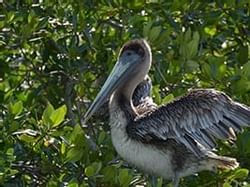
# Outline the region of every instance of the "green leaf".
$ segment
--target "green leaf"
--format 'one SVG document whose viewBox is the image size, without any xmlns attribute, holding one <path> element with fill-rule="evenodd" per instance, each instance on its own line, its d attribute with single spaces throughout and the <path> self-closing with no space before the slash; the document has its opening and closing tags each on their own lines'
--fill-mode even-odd
<svg viewBox="0 0 250 187">
<path fill-rule="evenodd" d="M 102 163 L 100 162 L 93 162 L 92 164 L 85 168 L 85 172 L 86 176 L 91 177 L 89 176 L 93 176 L 97 174 L 98 174 L 102 167 Z"/>
<path fill-rule="evenodd" d="M 79 161 L 82 157 L 84 152 L 82 152 L 84 151 L 78 148 L 80 147 L 75 146 L 77 147 L 72 147 L 67 153 L 66 159 L 67 163 L 68 161 L 75 162 Z"/>
<path fill-rule="evenodd" d="M 89 166 L 85 168 L 85 175 L 88 177 L 90 177 L 94 175 L 95 174 L 95 170 L 93 166 Z"/>
<path fill-rule="evenodd" d="M 190 71 L 191 72 L 199 68 L 199 65 L 196 61 L 192 60 L 188 60 L 187 63 L 187 71 Z"/>
<path fill-rule="evenodd" d="M 104 180 L 107 181 L 111 181 L 115 179 L 116 177 L 117 171 L 116 173 L 116 168 L 113 166 L 108 166 L 104 168 L 103 168 L 102 172 L 104 175 Z"/>
<path fill-rule="evenodd" d="M 237 55 L 237 58 L 240 63 L 241 64 L 245 64 L 248 60 L 249 55 L 248 52 L 248 46 L 246 45 L 247 46 L 243 46 L 241 45 L 239 49 L 239 51 Z"/>
<path fill-rule="evenodd" d="M 162 104 L 166 104 L 174 100 L 174 95 L 172 94 L 168 94 L 167 97 L 166 95 L 162 101 Z"/>
<path fill-rule="evenodd" d="M 205 63 L 203 63 L 201 67 L 202 75 L 205 76 L 206 79 L 210 79 L 211 71 L 211 66 L 210 68 L 209 64 Z"/>
<path fill-rule="evenodd" d="M 183 34 L 180 34 L 179 39 L 179 45 L 180 43 L 179 51 L 180 55 L 186 60 L 188 60 L 192 58 L 197 54 L 199 43 L 200 37 L 198 32 L 197 31 L 193 33 L 192 32 L 190 28 L 188 28 L 188 29 L 183 36 Z"/>
<path fill-rule="evenodd" d="M 103 131 L 101 131 L 98 137 L 98 144 L 101 144 L 104 140 L 106 136 L 106 133 Z"/>
<path fill-rule="evenodd" d="M 241 71 L 242 75 L 247 77 L 250 78 L 250 62 L 246 63 L 245 63 L 242 68 Z"/>
<path fill-rule="evenodd" d="M 192 41 L 190 41 L 187 45 L 188 50 L 186 51 L 188 51 L 187 56 L 188 54 L 187 59 L 190 59 L 196 55 L 198 50 L 199 40 L 199 33 L 197 32 L 195 32 L 193 37 Z"/>
<path fill-rule="evenodd" d="M 244 168 L 240 168 L 240 169 L 235 170 L 233 174 L 227 178 L 229 179 L 227 180 L 232 180 L 239 179 L 243 180 L 244 179 L 248 176 L 249 172 L 249 170 Z"/>
<path fill-rule="evenodd" d="M 155 26 L 157 27 L 153 27 L 150 31 L 149 38 L 150 41 L 154 42 L 159 36 L 162 29 L 162 27 L 160 26 Z"/>
<path fill-rule="evenodd" d="M 79 138 L 79 137 L 83 138 L 81 140 L 83 143 L 84 139 L 85 135 L 84 137 L 84 132 L 80 125 L 78 125 L 80 124 L 76 125 L 70 135 L 70 141 L 74 143 L 76 143 L 76 142 Z"/>
<path fill-rule="evenodd" d="M 190 26 L 186 32 L 185 31 L 184 38 L 184 42 L 188 42 L 192 40 L 192 32 L 190 28 Z"/>
<path fill-rule="evenodd" d="M 23 102 L 21 101 L 19 101 L 13 104 L 10 104 L 10 109 L 11 113 L 15 115 L 16 116 L 20 114 L 22 112 L 23 108 Z"/>
<path fill-rule="evenodd" d="M 153 85 L 152 93 L 154 94 L 152 94 L 154 98 L 154 100 L 157 104 L 161 104 L 160 87 L 159 89 L 160 85 L 155 85 L 154 87 Z"/>
<path fill-rule="evenodd" d="M 242 169 L 237 169 L 237 170 L 234 174 L 235 177 L 233 178 L 238 179 L 244 179 L 248 176 L 249 172 L 249 170 L 248 169 L 240 168 Z"/>
<path fill-rule="evenodd" d="M 54 108 L 49 102 L 45 110 L 43 111 L 42 120 L 45 125 L 51 125 L 52 123 L 52 119 L 51 121 L 50 117 L 54 111 Z"/>
<path fill-rule="evenodd" d="M 196 41 L 197 45 L 199 43 L 200 37 L 199 32 L 197 31 L 195 31 L 193 35 L 193 40 Z"/>
<path fill-rule="evenodd" d="M 50 120 L 52 121 L 52 126 L 55 127 L 59 125 L 60 123 L 61 125 L 61 123 L 65 118 L 65 114 L 66 116 L 67 109 L 66 105 L 62 105 L 62 106 L 55 110 L 54 110 L 50 116 Z"/>
<path fill-rule="evenodd" d="M 119 182 L 121 185 L 122 186 L 129 186 L 129 184 L 132 178 L 129 174 L 128 169 L 120 169 L 118 178 Z"/>
<path fill-rule="evenodd" d="M 153 24 L 153 21 L 149 21 L 143 28 L 143 34 L 144 38 L 148 38 L 150 34 L 150 30 Z"/>
<path fill-rule="evenodd" d="M 211 36 L 214 36 L 215 35 L 217 31 L 216 27 L 212 26 L 208 27 L 205 27 L 204 29 L 205 33 Z"/>
<path fill-rule="evenodd" d="M 241 154 L 244 155 L 250 154 L 250 131 L 244 131 L 241 135 L 240 133 L 237 139 L 237 146 Z"/>
<path fill-rule="evenodd" d="M 163 179 L 162 178 L 158 178 L 157 181 L 157 187 L 162 187 L 163 185 Z"/>
<path fill-rule="evenodd" d="M 66 146 L 65 143 L 61 143 L 61 149 L 60 147 L 61 154 L 65 154 L 66 150 Z"/>
<path fill-rule="evenodd" d="M 69 187 L 79 187 L 78 183 L 76 182 L 71 182 L 66 186 Z"/>
<path fill-rule="evenodd" d="M 170 41 L 170 37 L 169 36 L 171 32 L 171 30 L 166 31 L 165 29 L 165 31 L 161 31 L 160 35 L 159 36 L 155 42 L 154 43 L 155 46 L 157 46 L 163 43 L 163 42 L 167 42 Z"/>
<path fill-rule="evenodd" d="M 96 175 L 98 172 L 99 174 L 100 169 L 101 171 L 102 166 L 102 162 L 95 162 L 93 163 L 92 164 L 93 168 L 94 167 Z"/>
<path fill-rule="evenodd" d="M 232 83 L 232 88 L 234 92 L 239 94 L 243 94 L 249 91 L 250 89 L 250 81 L 246 80 L 246 78 L 245 77 L 241 77 L 240 79 Z"/>
<path fill-rule="evenodd" d="M 12 156 L 14 153 L 14 149 L 12 148 L 8 148 L 8 150 L 6 152 L 7 155 Z"/>
<path fill-rule="evenodd" d="M 35 142 L 35 137 L 27 135 L 28 134 L 23 134 L 18 137 L 18 138 L 23 141 L 29 143 Z"/>
<path fill-rule="evenodd" d="M 223 184 L 223 187 L 232 187 L 232 185 L 230 183 L 226 182 Z"/>
</svg>

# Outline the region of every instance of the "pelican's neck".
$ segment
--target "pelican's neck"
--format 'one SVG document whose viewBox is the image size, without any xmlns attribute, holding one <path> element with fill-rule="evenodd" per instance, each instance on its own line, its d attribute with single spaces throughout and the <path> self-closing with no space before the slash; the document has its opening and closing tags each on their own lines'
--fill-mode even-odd
<svg viewBox="0 0 250 187">
<path fill-rule="evenodd" d="M 113 125 L 117 126 L 117 123 L 114 121 L 119 121 L 119 126 L 121 126 L 125 127 L 129 122 L 134 120 L 134 118 L 139 114 L 137 114 L 132 102 L 132 95 L 134 90 L 135 89 L 130 87 L 124 86 L 117 90 L 113 93 L 110 99 L 109 108 L 110 112 L 111 128 Z"/>
</svg>

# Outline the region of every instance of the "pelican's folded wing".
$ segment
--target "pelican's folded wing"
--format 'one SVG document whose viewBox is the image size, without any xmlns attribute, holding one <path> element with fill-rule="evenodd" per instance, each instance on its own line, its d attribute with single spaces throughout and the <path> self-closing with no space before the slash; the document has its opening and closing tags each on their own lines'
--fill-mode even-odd
<svg viewBox="0 0 250 187">
<path fill-rule="evenodd" d="M 224 139 L 235 139 L 234 131 L 242 131 L 242 127 L 250 125 L 250 108 L 242 104 L 235 102 L 223 93 L 212 89 L 197 89 L 189 92 L 189 94 L 176 100 L 171 103 L 162 106 L 152 112 L 146 113 L 145 115 L 138 118 L 127 126 L 127 133 L 132 138 L 145 143 L 155 143 L 163 141 L 167 143 L 168 140 L 173 139 L 178 143 L 184 144 L 188 149 L 198 156 L 202 147 L 209 150 L 213 149 L 216 145 L 215 138 Z"/>
</svg>

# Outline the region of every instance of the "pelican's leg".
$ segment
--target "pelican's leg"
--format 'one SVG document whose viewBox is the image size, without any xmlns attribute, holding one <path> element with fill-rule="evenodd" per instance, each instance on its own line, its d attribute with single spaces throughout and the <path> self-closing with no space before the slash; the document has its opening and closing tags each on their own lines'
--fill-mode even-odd
<svg viewBox="0 0 250 187">
<path fill-rule="evenodd" d="M 174 177 L 172 180 L 173 187 L 178 187 L 179 185 L 180 179 L 178 175 L 176 173 Z"/>
<path fill-rule="evenodd" d="M 152 187 L 157 187 L 157 177 L 156 177 L 152 175 L 149 176 L 150 180 L 150 183 Z"/>
</svg>

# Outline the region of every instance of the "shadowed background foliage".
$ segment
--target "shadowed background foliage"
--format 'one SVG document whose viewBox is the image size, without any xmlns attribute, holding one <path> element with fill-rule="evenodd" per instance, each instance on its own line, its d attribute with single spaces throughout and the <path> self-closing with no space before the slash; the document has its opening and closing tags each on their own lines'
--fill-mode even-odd
<svg viewBox="0 0 250 187">
<path fill-rule="evenodd" d="M 154 86 L 152 96 L 157 104 L 167 103 L 186 92 L 190 88 L 215 88 L 225 92 L 236 100 L 250 105 L 250 12 L 248 0 L 219 0 L 215 1 L 181 0 L 137 0 L 133 1 L 119 0 L 69 0 L 65 1 L 35 0 L 3 0 L 0 5 L 0 185 L 9 186 L 68 186 L 73 187 L 82 186 L 136 186 L 136 185 L 160 187 L 164 184 L 169 185 L 169 181 L 165 181 L 160 178 L 154 180 L 127 164 L 117 155 L 112 146 L 109 133 L 107 107 L 105 107 L 89 121 L 87 125 L 81 128 L 83 116 L 90 103 L 96 95 L 115 62 L 119 49 L 124 42 L 134 38 L 146 38 L 152 47 L 153 57 L 153 65 L 150 74 Z M 224 142 L 217 142 L 220 146 L 217 151 L 221 154 L 236 157 L 241 164 L 240 169 L 233 171 L 203 172 L 198 175 L 186 177 L 181 182 L 181 186 L 221 186 L 225 187 L 236 186 L 250 186 L 250 178 L 248 174 L 250 166 L 250 131 L 246 130 L 243 134 L 239 135 L 235 144 Z"/>
</svg>

